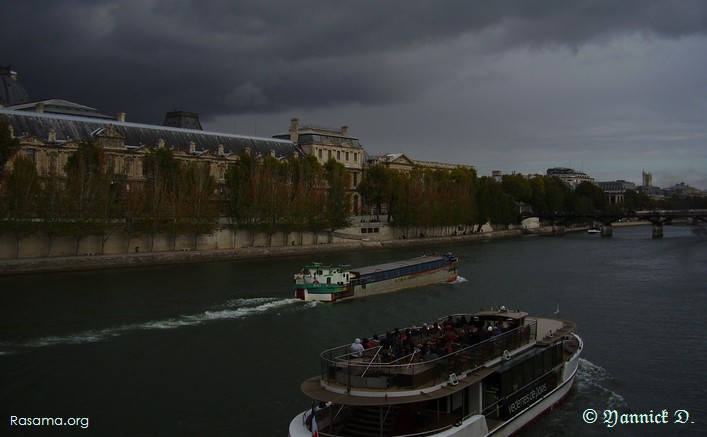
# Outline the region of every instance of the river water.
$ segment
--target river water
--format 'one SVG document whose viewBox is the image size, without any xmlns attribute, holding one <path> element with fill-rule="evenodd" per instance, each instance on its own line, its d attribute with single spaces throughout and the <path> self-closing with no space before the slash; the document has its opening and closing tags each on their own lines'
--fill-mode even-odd
<svg viewBox="0 0 707 437">
<path fill-rule="evenodd" d="M 461 281 L 335 304 L 315 304 L 292 300 L 291 275 L 311 260 L 309 256 L 264 260 L 0 277 L 0 434 L 145 435 L 231 435 L 284 436 L 291 418 L 311 405 L 299 389 L 300 382 L 319 373 L 318 352 L 388 329 L 429 322 L 447 314 L 503 305 L 550 317 L 559 306 L 560 317 L 575 321 L 586 344 L 574 389 L 560 407 L 536 421 L 521 434 L 525 436 L 625 435 L 707 435 L 707 359 L 704 324 L 707 301 L 707 239 L 694 234 L 691 227 L 666 227 L 663 239 L 651 239 L 651 227 L 617 228 L 611 238 L 579 233 L 556 237 L 535 237 L 475 244 L 323 255 L 317 260 L 359 266 L 419 255 L 423 251 L 452 251 L 460 258 Z M 670 423 L 620 424 L 621 419 L 646 413 Z M 43 417 L 60 418 L 73 426 L 19 426 Z M 594 410 L 599 419 L 589 424 Z"/>
</svg>

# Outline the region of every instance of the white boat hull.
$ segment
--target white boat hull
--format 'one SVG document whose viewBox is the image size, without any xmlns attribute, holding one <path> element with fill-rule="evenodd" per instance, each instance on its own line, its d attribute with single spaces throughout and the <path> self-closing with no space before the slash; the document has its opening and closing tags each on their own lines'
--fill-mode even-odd
<svg viewBox="0 0 707 437">
<path fill-rule="evenodd" d="M 521 321 L 521 325 L 505 334 L 514 346 L 510 353 L 507 349 L 495 359 L 493 354 L 479 370 L 475 370 L 471 377 L 469 372 L 457 381 L 455 373 L 450 374 L 450 380 L 438 386 L 449 391 L 438 398 L 453 402 L 454 395 L 469 396 L 470 410 L 485 413 L 468 415 L 461 422 L 441 421 L 437 418 L 437 429 L 424 435 L 439 437 L 466 437 L 511 436 L 547 411 L 551 410 L 569 393 L 577 373 L 579 357 L 584 347 L 581 337 L 571 331 L 576 327 L 573 322 L 550 319 L 531 319 L 525 325 L 525 313 L 516 312 L 515 320 Z M 351 429 L 365 430 L 370 422 L 365 419 L 367 405 L 410 405 L 431 399 L 438 389 L 435 385 L 428 387 L 427 399 L 410 399 L 419 394 L 406 392 L 408 379 L 398 379 L 396 383 L 389 380 L 384 403 L 370 386 L 358 385 L 371 383 L 375 375 L 364 381 L 360 381 L 349 374 L 348 391 L 339 393 L 326 384 L 338 385 L 339 380 L 329 373 L 319 382 L 316 377 L 302 383 L 302 390 L 312 398 L 327 403 L 327 407 L 334 411 L 337 404 L 359 407 L 357 419 L 350 422 Z M 541 375 L 514 392 L 505 391 L 495 400 L 492 389 L 500 390 L 499 379 L 528 360 L 543 356 L 546 363 L 552 356 L 560 358 L 541 370 Z M 307 425 L 313 410 L 307 410 L 298 415 L 289 424 L 289 437 L 307 437 L 313 435 Z M 495 350 L 497 344 L 492 339 L 477 346 L 459 351 L 472 351 L 473 355 L 459 355 L 460 359 Z M 319 410 L 317 414 L 321 429 L 332 429 L 331 413 Z M 492 320 L 484 317 L 505 317 L 513 323 L 514 318 L 507 318 L 512 312 L 480 312 L 480 322 Z M 422 386 L 423 376 L 437 378 L 427 368 L 418 368 L 416 390 Z M 322 353 L 323 360 L 333 366 L 330 371 L 342 372 L 341 363 L 329 360 L 329 355 Z M 419 432 L 404 422 L 398 432 Z M 553 386 L 541 399 L 534 400 L 536 395 Z M 345 402 L 337 403 L 338 397 L 353 396 Z M 339 347 L 325 352 L 339 356 Z M 390 426 L 390 422 L 384 435 L 392 435 Z M 401 400 L 397 401 L 387 394 L 399 396 Z M 536 337 L 536 332 L 546 333 L 541 337 Z M 382 420 L 379 431 L 383 433 L 384 426 Z M 442 414 L 451 412 L 442 407 Z M 361 396 L 351 388 L 361 390 Z M 405 374 L 401 373 L 396 376 L 400 378 Z M 451 405 L 445 402 L 438 405 Z"/>
<path fill-rule="evenodd" d="M 468 418 L 459 425 L 430 435 L 436 437 L 483 437 L 488 436 L 503 437 L 512 435 L 540 416 L 543 412 L 553 409 L 569 392 L 573 384 L 578 365 L 579 353 L 576 353 L 567 363 L 565 369 L 565 375 L 569 374 L 566 380 L 545 397 L 522 412 L 509 421 L 489 433 L 485 416 L 481 415 L 475 415 Z M 289 437 L 311 437 L 312 433 L 305 425 L 305 420 L 311 409 L 296 416 L 291 422 L 289 428 Z"/>
</svg>

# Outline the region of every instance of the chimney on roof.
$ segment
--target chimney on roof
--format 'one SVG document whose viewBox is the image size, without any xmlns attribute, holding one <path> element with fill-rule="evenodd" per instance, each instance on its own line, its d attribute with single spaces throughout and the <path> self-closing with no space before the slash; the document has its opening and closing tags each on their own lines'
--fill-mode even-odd
<svg viewBox="0 0 707 437">
<path fill-rule="evenodd" d="M 290 134 L 290 141 L 294 143 L 298 142 L 299 119 L 296 118 L 292 118 L 289 132 Z"/>
<path fill-rule="evenodd" d="M 161 138 L 158 141 L 158 147 L 159 149 L 163 149 L 165 146 L 165 140 Z"/>
<path fill-rule="evenodd" d="M 349 126 L 345 126 L 347 125 L 341 127 L 341 131 L 343 136 L 348 136 L 349 134 Z"/>
<path fill-rule="evenodd" d="M 125 122 L 126 117 L 126 113 L 125 112 L 121 112 L 117 114 L 117 121 L 120 122 Z"/>
<path fill-rule="evenodd" d="M 37 113 L 44 113 L 45 106 L 44 103 L 40 102 L 35 105 L 35 109 Z"/>
<path fill-rule="evenodd" d="M 198 130 L 203 130 L 199 120 L 198 113 L 185 111 L 176 111 L 167 112 L 163 122 L 163 126 L 180 128 Z"/>
<path fill-rule="evenodd" d="M 47 142 L 51 143 L 55 143 L 56 141 L 56 130 L 52 128 L 48 132 Z"/>
<path fill-rule="evenodd" d="M 219 144 L 217 147 L 217 155 L 222 156 L 224 156 L 225 155 L 224 150 L 224 146 L 223 144 Z"/>
<path fill-rule="evenodd" d="M 196 154 L 196 143 L 192 141 L 189 144 L 189 153 L 192 154 Z"/>
</svg>

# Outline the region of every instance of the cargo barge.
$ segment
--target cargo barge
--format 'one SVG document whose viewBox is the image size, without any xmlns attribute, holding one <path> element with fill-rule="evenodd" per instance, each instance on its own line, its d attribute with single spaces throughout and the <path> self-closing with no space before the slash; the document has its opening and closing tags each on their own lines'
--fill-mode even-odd
<svg viewBox="0 0 707 437">
<path fill-rule="evenodd" d="M 458 259 L 450 253 L 443 255 L 427 255 L 405 260 L 353 269 L 343 266 L 337 266 L 313 263 L 302 268 L 300 272 L 294 275 L 294 286 L 296 298 L 308 301 L 315 301 L 334 302 L 340 300 L 393 292 L 404 289 L 423 286 L 435 283 L 457 281 L 457 271 Z"/>
</svg>

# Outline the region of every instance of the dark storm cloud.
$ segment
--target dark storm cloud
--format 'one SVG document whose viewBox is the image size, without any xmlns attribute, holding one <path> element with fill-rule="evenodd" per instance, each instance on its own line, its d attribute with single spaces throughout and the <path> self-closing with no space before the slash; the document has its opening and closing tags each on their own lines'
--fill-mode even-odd
<svg viewBox="0 0 707 437">
<path fill-rule="evenodd" d="M 61 98 L 92 106 L 107 114 L 126 112 L 129 121 L 160 123 L 165 112 L 176 109 L 198 112 L 206 129 L 266 136 L 285 131 L 289 117 L 296 116 L 308 123 L 352 127 L 371 153 L 404 152 L 418 159 L 472 164 L 484 175 L 495 169 L 535 172 L 570 162 L 585 162 L 597 178 L 627 177 L 645 168 L 671 183 L 685 173 L 695 181 L 707 180 L 706 148 L 707 2 L 700 0 L 612 0 L 360 1 L 306 0 L 297 1 L 63 0 L 7 0 L 0 3 L 2 49 L 0 63 L 12 65 L 32 99 Z"/>
<path fill-rule="evenodd" d="M 707 2 L 698 1 L 663 2 L 659 1 L 476 1 L 450 2 L 404 1 L 400 2 L 330 1 L 140 1 L 5 1 L 0 8 L 3 20 L 3 62 L 17 69 L 32 98 L 62 97 L 95 106 L 107 112 L 126 111 L 133 120 L 158 121 L 166 110 L 178 108 L 198 110 L 204 118 L 228 113 L 281 111 L 291 107 L 318 108 L 351 103 L 367 105 L 403 101 L 433 81 L 444 79 L 443 67 L 454 68 L 453 57 L 444 65 L 429 65 L 423 57 L 415 59 L 416 51 L 462 40 L 473 41 L 472 48 L 449 56 L 479 56 L 521 46 L 537 47 L 556 45 L 574 48 L 589 41 L 600 41 L 625 32 L 664 35 L 674 37 L 705 32 Z M 402 53 L 409 53 L 408 62 L 400 64 L 386 60 Z"/>
</svg>

